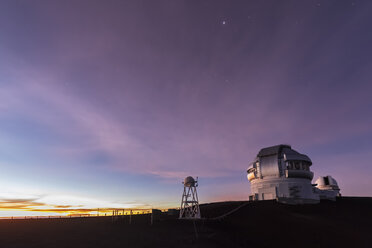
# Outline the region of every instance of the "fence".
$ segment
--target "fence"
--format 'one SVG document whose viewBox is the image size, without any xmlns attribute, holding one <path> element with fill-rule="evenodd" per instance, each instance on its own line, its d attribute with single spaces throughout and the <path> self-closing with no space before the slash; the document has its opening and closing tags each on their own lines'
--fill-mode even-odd
<svg viewBox="0 0 372 248">
<path fill-rule="evenodd" d="M 153 213 L 154 209 L 98 209 L 95 211 L 91 211 L 91 213 L 85 213 L 73 214 L 64 215 L 32 216 L 14 216 L 0 217 L 0 220 L 7 220 L 12 219 L 10 220 L 25 219 L 56 219 L 77 218 L 82 218 L 103 217 L 113 217 L 137 215 L 149 214 Z M 156 210 L 159 211 L 161 210 Z"/>
</svg>

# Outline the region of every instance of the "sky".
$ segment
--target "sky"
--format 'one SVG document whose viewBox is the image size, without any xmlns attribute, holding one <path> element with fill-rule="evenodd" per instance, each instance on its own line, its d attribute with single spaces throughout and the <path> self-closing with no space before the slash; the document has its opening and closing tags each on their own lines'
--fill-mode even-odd
<svg viewBox="0 0 372 248">
<path fill-rule="evenodd" d="M 96 208 L 166 208 L 180 206 L 183 178 L 190 175 L 199 177 L 198 193 L 201 202 L 233 200 L 246 200 L 251 191 L 245 170 L 261 148 L 279 144 L 291 144 L 292 148 L 309 156 L 313 162 L 314 181 L 319 176 L 331 175 L 338 181 L 342 195 L 359 196 L 372 196 L 372 82 L 372 14 L 372 1 L 326 0 L 282 1 L 270 0 L 224 1 L 220 0 L 158 1 L 99 1 L 1 0 L 0 5 L 0 216 L 56 214 Z"/>
</svg>

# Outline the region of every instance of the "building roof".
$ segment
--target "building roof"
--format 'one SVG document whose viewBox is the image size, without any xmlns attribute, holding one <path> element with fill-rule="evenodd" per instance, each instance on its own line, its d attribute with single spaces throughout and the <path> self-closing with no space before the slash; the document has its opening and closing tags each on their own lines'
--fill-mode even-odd
<svg viewBox="0 0 372 248">
<path fill-rule="evenodd" d="M 298 152 L 292 149 L 290 145 L 281 144 L 279 145 L 263 148 L 258 153 L 257 157 L 263 157 L 270 156 L 278 154 L 278 156 L 283 154 L 285 156 L 285 160 L 293 160 L 308 161 L 311 165 L 312 163 L 312 162 L 310 158 L 306 155 Z"/>
<path fill-rule="evenodd" d="M 291 149 L 291 147 L 292 146 L 288 145 L 281 144 L 279 145 L 263 148 L 261 149 L 258 154 L 257 157 L 271 156 L 272 155 L 279 154 L 283 148 L 287 148 Z"/>
</svg>

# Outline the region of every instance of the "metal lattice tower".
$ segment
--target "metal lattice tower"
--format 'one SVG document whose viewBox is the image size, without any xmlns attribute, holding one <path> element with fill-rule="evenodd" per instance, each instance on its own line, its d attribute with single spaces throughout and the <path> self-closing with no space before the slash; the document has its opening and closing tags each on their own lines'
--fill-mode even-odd
<svg viewBox="0 0 372 248">
<path fill-rule="evenodd" d="M 183 183 L 184 185 L 184 189 L 182 197 L 180 212 L 179 218 L 182 219 L 197 219 L 201 218 L 201 217 L 198 198 L 196 187 L 198 186 L 198 178 L 195 180 L 193 177 L 189 176 L 190 177 L 186 177 Z"/>
</svg>

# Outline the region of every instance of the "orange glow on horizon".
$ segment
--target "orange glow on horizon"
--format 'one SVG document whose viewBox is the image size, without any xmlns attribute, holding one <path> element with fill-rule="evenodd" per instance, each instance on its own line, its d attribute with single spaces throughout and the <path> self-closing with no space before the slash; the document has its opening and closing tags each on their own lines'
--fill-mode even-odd
<svg viewBox="0 0 372 248">
<path fill-rule="evenodd" d="M 148 205 L 137 206 L 133 204 L 118 203 L 114 203 L 92 199 L 83 199 L 69 196 L 65 197 L 56 197 L 40 200 L 40 198 L 32 197 L 25 198 L 23 197 L 10 197 L 0 200 L 0 218 L 6 217 L 45 216 L 110 216 L 114 214 L 114 210 L 116 215 L 123 215 L 136 214 L 151 213 L 152 206 Z M 101 207 L 105 205 L 109 207 Z M 166 209 L 164 208 L 156 208 L 159 209 Z"/>
<path fill-rule="evenodd" d="M 0 203 L 0 218 L 21 217 L 34 217 L 38 216 L 42 217 L 55 216 L 77 217 L 90 216 L 110 216 L 114 214 L 114 210 L 116 215 L 127 215 L 146 214 L 151 213 L 151 209 L 147 208 L 59 208 L 60 206 L 47 205 L 43 204 L 37 204 L 37 206 L 32 204 L 28 205 L 24 204 L 20 205 L 11 205 L 7 203 Z"/>
</svg>

